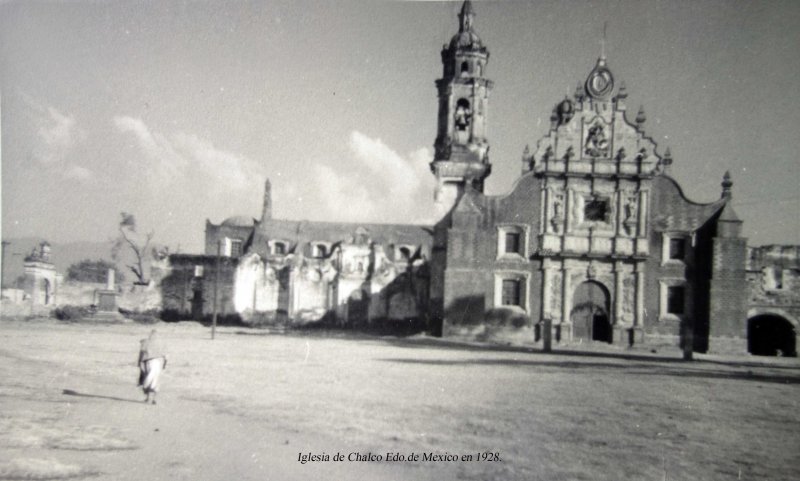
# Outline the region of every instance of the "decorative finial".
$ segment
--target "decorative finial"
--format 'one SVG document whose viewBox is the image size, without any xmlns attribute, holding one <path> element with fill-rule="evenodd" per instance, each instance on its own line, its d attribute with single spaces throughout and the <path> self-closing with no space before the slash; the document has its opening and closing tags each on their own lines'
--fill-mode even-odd
<svg viewBox="0 0 800 481">
<path fill-rule="evenodd" d="M 617 96 L 619 99 L 623 99 L 627 98 L 628 94 L 627 96 L 626 86 L 624 81 L 621 81 Z"/>
<path fill-rule="evenodd" d="M 470 0 L 465 0 L 462 6 L 461 11 L 459 15 L 460 25 L 460 32 L 463 32 L 472 30 L 472 26 L 474 19 L 475 14 Z"/>
<path fill-rule="evenodd" d="M 607 31 L 607 25 L 608 21 L 604 22 L 603 31 L 603 36 L 601 42 L 601 53 L 600 57 L 603 61 L 604 60 L 606 59 L 605 52 L 606 35 Z"/>
<path fill-rule="evenodd" d="M 723 176 L 723 179 L 721 184 L 722 188 L 722 193 L 721 198 L 730 198 L 732 195 L 731 189 L 733 184 L 729 171 L 726 171 Z"/>
<path fill-rule="evenodd" d="M 673 159 L 671 155 L 671 151 L 669 147 L 667 147 L 661 159 L 661 162 L 664 172 L 667 173 L 669 169 L 673 162 Z"/>
<path fill-rule="evenodd" d="M 641 129 L 647 118 L 645 112 L 644 108 L 641 104 L 635 120 L 637 124 L 637 127 Z"/>
<path fill-rule="evenodd" d="M 575 99 L 579 102 L 582 101 L 584 94 L 584 88 L 581 82 L 578 82 L 574 95 Z"/>
<path fill-rule="evenodd" d="M 575 157 L 575 155 L 573 146 L 569 146 L 564 156 L 564 160 L 568 162 L 569 161 Z"/>
</svg>

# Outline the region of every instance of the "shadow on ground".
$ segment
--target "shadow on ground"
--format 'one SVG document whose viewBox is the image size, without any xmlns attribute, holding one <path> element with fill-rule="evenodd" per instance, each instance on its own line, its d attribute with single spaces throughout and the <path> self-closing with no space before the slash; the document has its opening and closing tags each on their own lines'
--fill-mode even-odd
<svg viewBox="0 0 800 481">
<path fill-rule="evenodd" d="M 460 366 L 471 365 L 554 368 L 576 371 L 607 370 L 613 370 L 624 371 L 625 375 L 683 377 L 691 378 L 744 380 L 784 384 L 800 384 L 800 371 L 795 376 L 781 375 L 773 375 L 749 371 L 728 371 L 691 368 L 691 364 L 687 363 L 682 367 L 661 366 L 657 364 L 646 364 L 638 363 L 632 364 L 588 361 L 584 362 L 567 360 L 559 361 L 547 361 L 512 359 L 477 359 L 455 360 L 428 359 L 390 358 L 380 359 L 385 362 L 442 366 Z M 647 358 L 648 361 L 662 362 L 657 358 Z"/>
<path fill-rule="evenodd" d="M 143 400 L 138 400 L 122 398 L 118 397 L 101 395 L 82 393 L 73 390 L 67 389 L 62 390 L 62 395 L 81 397 L 87 398 L 102 399 L 141 404 Z"/>
</svg>

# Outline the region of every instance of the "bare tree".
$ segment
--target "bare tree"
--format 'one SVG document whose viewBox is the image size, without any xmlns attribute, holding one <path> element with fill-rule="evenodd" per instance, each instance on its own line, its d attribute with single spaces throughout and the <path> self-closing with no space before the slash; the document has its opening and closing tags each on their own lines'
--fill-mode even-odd
<svg viewBox="0 0 800 481">
<path fill-rule="evenodd" d="M 137 276 L 137 284 L 147 284 L 144 271 L 144 266 L 147 259 L 150 254 L 149 246 L 155 232 L 149 232 L 143 236 L 137 232 L 137 227 L 135 218 L 133 214 L 122 212 L 120 222 L 118 228 L 120 234 L 113 244 L 112 251 L 112 258 L 116 261 L 120 260 L 122 249 L 127 246 L 133 255 L 133 259 L 125 265 Z"/>
</svg>

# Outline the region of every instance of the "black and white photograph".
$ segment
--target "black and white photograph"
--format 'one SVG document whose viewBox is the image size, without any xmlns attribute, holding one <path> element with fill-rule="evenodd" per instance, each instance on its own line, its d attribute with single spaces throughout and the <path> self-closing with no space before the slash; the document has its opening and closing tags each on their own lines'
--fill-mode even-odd
<svg viewBox="0 0 800 481">
<path fill-rule="evenodd" d="M 2 242 L 0 325 L 0 480 L 158 481 L 281 480 L 539 480 L 543 481 L 800 480 L 800 193 L 800 53 L 800 3 L 790 0 L 572 0 L 414 1 L 388 0 L 0 0 L 0 222 Z"/>
</svg>

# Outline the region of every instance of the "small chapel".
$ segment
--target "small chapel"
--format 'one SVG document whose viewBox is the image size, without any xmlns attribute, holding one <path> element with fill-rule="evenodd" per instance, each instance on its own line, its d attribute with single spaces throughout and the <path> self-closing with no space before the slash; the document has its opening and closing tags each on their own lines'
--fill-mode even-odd
<svg viewBox="0 0 800 481">
<path fill-rule="evenodd" d="M 740 221 L 731 204 L 733 181 L 727 172 L 722 175 L 719 199 L 708 204 L 690 201 L 670 174 L 673 159 L 668 148 L 662 150 L 646 132 L 645 110 L 628 111 L 626 85 L 617 81 L 608 59 L 601 55 L 571 95 L 554 103 L 548 131 L 519 158 L 520 175 L 506 195 L 486 195 L 483 184 L 492 171 L 487 133 L 490 96 L 489 50 L 476 31 L 474 6 L 466 0 L 458 16 L 458 31 L 441 50 L 442 76 L 437 80 L 438 120 L 431 171 L 436 180 L 434 198 L 444 215 L 433 225 L 398 225 L 319 222 L 278 219 L 272 217 L 271 184 L 266 181 L 261 218 L 234 216 L 217 225 L 207 220 L 204 255 L 172 255 L 163 290 L 164 308 L 201 318 L 216 309 L 222 314 L 238 316 L 244 321 L 282 317 L 293 323 L 326 321 L 341 326 L 368 326 L 380 323 L 411 325 L 437 336 L 448 336 L 504 318 L 509 328 L 523 331 L 533 345 L 542 339 L 545 325 L 556 342 L 599 342 L 623 345 L 664 342 L 701 352 L 732 348 L 747 353 L 748 297 L 741 292 L 747 281 L 748 249 Z"/>
</svg>

